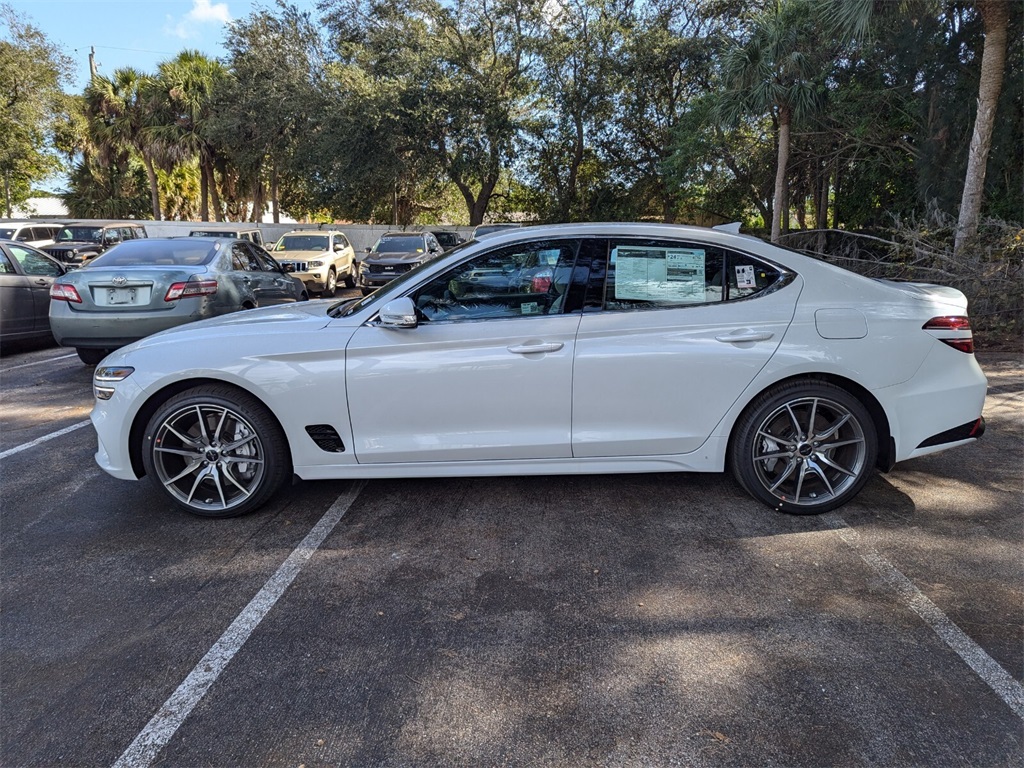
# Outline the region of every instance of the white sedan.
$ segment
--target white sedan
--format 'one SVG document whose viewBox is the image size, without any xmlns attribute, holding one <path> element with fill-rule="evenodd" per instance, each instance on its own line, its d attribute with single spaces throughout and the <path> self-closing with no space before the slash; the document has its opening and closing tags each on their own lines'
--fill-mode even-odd
<svg viewBox="0 0 1024 768">
<path fill-rule="evenodd" d="M 750 494 L 781 512 L 822 513 L 852 500 L 876 467 L 887 472 L 895 462 L 970 443 L 982 435 L 986 380 L 975 359 L 966 298 L 951 287 L 872 280 L 750 237 L 702 228 L 644 224 L 579 224 L 516 229 L 467 244 L 408 273 L 360 301 L 307 303 L 247 311 L 158 333 L 108 355 L 95 372 L 97 462 L 117 479 L 149 477 L 176 505 L 201 516 L 224 517 L 252 511 L 267 501 L 292 476 L 313 479 L 730 471 Z"/>
</svg>

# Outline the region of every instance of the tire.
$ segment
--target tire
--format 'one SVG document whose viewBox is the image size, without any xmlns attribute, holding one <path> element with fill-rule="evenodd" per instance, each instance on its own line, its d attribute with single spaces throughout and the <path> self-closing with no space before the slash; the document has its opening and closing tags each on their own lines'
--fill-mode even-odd
<svg viewBox="0 0 1024 768">
<path fill-rule="evenodd" d="M 746 491 L 759 500 L 782 512 L 801 515 L 820 514 L 842 506 L 858 493 L 872 473 L 877 457 L 877 437 L 874 422 L 864 405 L 846 390 L 829 383 L 812 381 L 796 381 L 770 389 L 754 400 L 736 424 L 730 441 L 729 462 L 733 476 Z"/>
<path fill-rule="evenodd" d="M 143 441 L 143 460 L 148 477 L 174 504 L 195 515 L 210 518 L 227 518 L 251 512 L 261 506 L 279 489 L 291 472 L 289 449 L 282 430 L 267 408 L 252 396 L 233 387 L 215 384 L 194 387 L 171 398 L 158 409 L 147 425 Z"/>
<path fill-rule="evenodd" d="M 321 293 L 321 297 L 333 297 L 335 294 L 337 286 L 337 277 L 336 270 L 332 267 L 328 272 L 324 289 Z"/>
<path fill-rule="evenodd" d="M 350 289 L 355 288 L 355 279 L 352 273 L 350 268 L 349 272 L 343 277 L 343 281 L 345 288 Z"/>
<path fill-rule="evenodd" d="M 106 349 L 84 348 L 76 348 L 76 351 L 81 361 L 87 365 L 97 365 L 104 358 L 108 355 L 110 351 Z"/>
</svg>

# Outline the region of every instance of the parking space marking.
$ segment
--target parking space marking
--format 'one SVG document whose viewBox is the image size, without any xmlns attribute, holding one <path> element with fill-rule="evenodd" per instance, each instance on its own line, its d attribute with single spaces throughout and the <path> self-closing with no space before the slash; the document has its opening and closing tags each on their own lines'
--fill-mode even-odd
<svg viewBox="0 0 1024 768">
<path fill-rule="evenodd" d="M 23 368 L 65 359 L 76 358 L 78 354 L 68 354 L 42 360 L 34 361 L 35 362 L 21 364 L 0 370 L 0 373 L 6 373 Z"/>
<path fill-rule="evenodd" d="M 235 655 L 349 509 L 365 485 L 365 481 L 356 481 L 346 493 L 340 496 L 200 661 L 119 758 L 112 768 L 144 768 L 150 765 L 160 750 L 167 744 L 195 706 L 200 701 Z"/>
<path fill-rule="evenodd" d="M 6 450 L 0 453 L 0 460 L 29 449 L 43 443 L 62 436 L 88 425 L 92 422 L 87 420 L 73 424 L 70 426 L 52 433 L 43 436 L 34 440 Z"/>
<path fill-rule="evenodd" d="M 864 541 L 856 530 L 849 526 L 843 518 L 835 513 L 829 513 L 824 516 L 843 541 L 865 561 L 901 599 L 904 603 L 920 617 L 1020 718 L 1024 719 L 1024 686 L 1010 675 L 1005 669 L 950 619 L 901 572 Z"/>
</svg>

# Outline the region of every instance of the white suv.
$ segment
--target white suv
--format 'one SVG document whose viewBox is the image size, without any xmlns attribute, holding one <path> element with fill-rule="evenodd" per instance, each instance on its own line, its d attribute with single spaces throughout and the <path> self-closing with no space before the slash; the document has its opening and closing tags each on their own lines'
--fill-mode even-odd
<svg viewBox="0 0 1024 768">
<path fill-rule="evenodd" d="M 285 270 L 303 282 L 311 293 L 319 293 L 325 296 L 333 296 L 338 282 L 343 281 L 346 287 L 354 287 L 354 249 L 343 232 L 332 230 L 294 230 L 283 235 L 272 248 L 273 255 Z"/>
</svg>

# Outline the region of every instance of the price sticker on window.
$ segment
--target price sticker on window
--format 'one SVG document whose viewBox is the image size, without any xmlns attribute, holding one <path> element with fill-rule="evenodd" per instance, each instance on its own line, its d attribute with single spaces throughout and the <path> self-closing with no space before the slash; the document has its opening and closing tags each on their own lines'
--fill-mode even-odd
<svg viewBox="0 0 1024 768">
<path fill-rule="evenodd" d="M 736 275 L 736 284 L 738 288 L 756 288 L 755 269 L 753 265 L 738 265 L 735 267 Z"/>
</svg>

